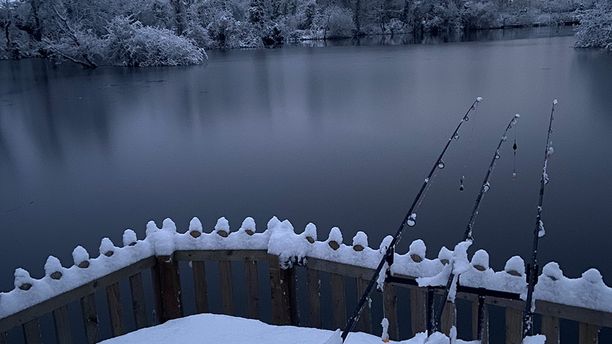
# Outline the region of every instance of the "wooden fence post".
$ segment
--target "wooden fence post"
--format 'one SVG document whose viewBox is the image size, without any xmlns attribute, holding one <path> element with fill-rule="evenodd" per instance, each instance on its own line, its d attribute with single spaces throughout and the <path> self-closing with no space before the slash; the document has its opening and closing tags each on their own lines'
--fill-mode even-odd
<svg viewBox="0 0 612 344">
<path fill-rule="evenodd" d="M 234 315 L 233 291 L 231 261 L 221 260 L 219 263 L 219 276 L 220 288 L 222 303 L 222 309 L 224 314 L 230 315 Z"/>
<path fill-rule="evenodd" d="M 522 344 L 522 316 L 523 314 L 521 310 L 508 307 L 505 311 L 505 334 L 506 338 L 505 343 L 508 344 Z"/>
<path fill-rule="evenodd" d="M 88 296 L 82 297 L 80 301 L 81 305 L 82 316 L 85 328 L 85 331 L 87 339 L 87 343 L 94 344 L 98 342 L 99 338 L 99 327 L 96 306 L 95 294 L 89 294 Z"/>
<path fill-rule="evenodd" d="M 472 339 L 480 339 L 482 344 L 489 344 L 489 320 L 487 307 L 485 303 L 485 296 L 479 295 L 477 300 L 472 305 Z"/>
<path fill-rule="evenodd" d="M 298 325 L 299 323 L 297 308 L 295 272 L 294 268 L 282 269 L 277 256 L 269 255 L 269 268 L 272 308 L 272 323 L 279 325 Z"/>
<path fill-rule="evenodd" d="M 423 332 L 427 330 L 427 291 L 424 287 L 423 289 L 415 287 L 410 289 L 410 303 L 411 321 L 411 325 L 412 335 L 416 335 L 416 333 Z"/>
<path fill-rule="evenodd" d="M 371 313 L 371 309 L 369 301 L 364 307 L 361 314 L 357 324 L 357 328 L 359 331 L 372 334 L 373 330 L 372 328 Z M 367 288 L 369 281 L 365 280 L 359 277 L 356 280 L 357 302 L 359 302 L 362 296 Z"/>
<path fill-rule="evenodd" d="M 309 326 L 313 328 L 322 328 L 321 311 L 320 295 L 321 283 L 318 271 L 307 267 L 307 286 L 308 290 L 309 322 Z"/>
<path fill-rule="evenodd" d="M 158 309 L 157 314 L 160 324 L 170 320 L 182 317 L 183 313 L 181 297 L 181 291 L 179 269 L 178 262 L 171 256 L 158 256 L 155 268 L 154 278 L 159 281 L 153 285 L 156 289 L 155 294 L 158 299 L 157 302 Z"/>
<path fill-rule="evenodd" d="M 343 276 L 335 273 L 331 273 L 330 276 L 331 298 L 333 314 L 333 327 L 336 329 L 340 328 L 344 328 L 347 322 L 346 305 L 345 285 Z"/>
<path fill-rule="evenodd" d="M 542 334 L 546 336 L 546 344 L 560 344 L 560 335 L 559 318 L 550 316 L 542 316 L 541 330 Z"/>
<path fill-rule="evenodd" d="M 65 305 L 57 309 L 52 312 L 53 314 L 56 335 L 56 339 L 57 343 L 64 344 L 72 344 L 72 334 L 70 328 L 70 322 L 69 318 L 68 307 Z"/>
<path fill-rule="evenodd" d="M 24 324 L 23 327 L 24 339 L 27 344 L 38 344 L 42 343 L 42 338 L 41 334 L 40 323 L 38 319 L 35 319 Z"/>
<path fill-rule="evenodd" d="M 394 286 L 390 284 L 385 284 L 383 291 L 383 300 L 384 304 L 385 314 L 389 322 L 388 334 L 389 334 L 391 340 L 399 340 L 399 328 L 397 314 L 397 295 Z"/>
<path fill-rule="evenodd" d="M 144 287 L 142 277 L 142 273 L 138 273 L 129 277 L 130 290 L 132 301 L 132 310 L 136 329 L 140 329 L 148 326 L 147 314 L 145 302 L 145 298 Z"/>
<path fill-rule="evenodd" d="M 598 344 L 599 327 L 595 325 L 584 323 L 579 323 L 579 344 Z"/>
<path fill-rule="evenodd" d="M 450 334 L 450 330 L 452 326 L 456 325 L 456 307 L 454 303 L 449 301 L 444 301 L 446 302 L 441 319 L 441 328 L 442 332 L 448 335 Z"/>
<path fill-rule="evenodd" d="M 245 267 L 245 271 L 247 294 L 247 317 L 254 319 L 259 319 L 259 295 L 258 272 L 258 265 L 256 260 L 249 259 L 245 259 L 244 263 Z"/>
<path fill-rule="evenodd" d="M 196 313 L 204 313 L 208 312 L 209 308 L 208 299 L 208 292 L 205 268 L 205 261 L 192 261 L 192 267 L 194 282 L 194 288 L 196 308 Z"/>
</svg>

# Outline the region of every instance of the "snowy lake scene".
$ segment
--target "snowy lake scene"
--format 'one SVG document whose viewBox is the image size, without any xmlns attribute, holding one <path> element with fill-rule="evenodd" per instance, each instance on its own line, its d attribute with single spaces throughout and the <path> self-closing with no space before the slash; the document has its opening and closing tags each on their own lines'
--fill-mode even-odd
<svg viewBox="0 0 612 344">
<path fill-rule="evenodd" d="M 612 343 L 612 135 L 612 3 L 606 0 L 479 0 L 350 0 L 157 0 L 111 1 L 107 4 L 61 0 L 0 0 L 0 343 L 171 343 L 470 344 Z"/>
</svg>

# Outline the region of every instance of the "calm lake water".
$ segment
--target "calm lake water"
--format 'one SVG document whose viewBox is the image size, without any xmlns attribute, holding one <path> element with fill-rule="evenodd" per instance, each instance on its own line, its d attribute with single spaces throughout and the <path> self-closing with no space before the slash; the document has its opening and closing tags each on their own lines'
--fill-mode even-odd
<svg viewBox="0 0 612 344">
<path fill-rule="evenodd" d="M 0 291 L 12 288 L 14 268 L 23 267 L 41 277 L 46 256 L 53 254 L 70 266 L 72 249 L 80 243 L 95 257 L 101 237 L 107 236 L 119 244 L 124 229 L 133 227 L 142 238 L 146 222 L 170 217 L 185 231 L 192 216 L 198 216 L 209 231 L 219 217 L 226 216 L 235 230 L 247 215 L 255 218 L 261 230 L 272 215 L 289 219 L 300 232 L 309 221 L 318 225 L 320 238 L 325 238 L 333 225 L 342 228 L 346 244 L 359 229 L 368 232 L 371 246 L 378 246 L 382 237 L 394 232 L 443 144 L 475 96 L 485 98 L 446 158 L 446 167 L 436 178 L 418 214 L 418 225 L 404 236 L 399 252 L 405 252 L 412 239 L 423 238 L 428 246 L 428 256 L 436 256 L 442 245 L 452 246 L 460 240 L 483 176 L 499 137 L 513 113 L 522 114 L 517 131 L 511 132 L 475 226 L 475 247 L 489 250 L 493 267 L 499 270 L 511 255 L 529 256 L 547 124 L 552 98 L 560 99 L 552 137 L 555 151 L 549 166 L 550 178 L 545 203 L 546 236 L 541 242 L 541 262 L 558 261 L 567 276 L 577 277 L 588 268 L 597 267 L 612 286 L 612 159 L 612 54 L 574 50 L 572 36 L 550 36 L 539 31 L 502 40 L 481 40 L 441 44 L 381 46 L 373 45 L 211 52 L 208 65 L 184 68 L 132 69 L 109 68 L 87 71 L 71 65 L 56 66 L 39 60 L 0 63 Z M 515 162 L 511 147 L 515 134 L 519 148 Z M 459 192 L 459 179 L 465 174 L 465 191 Z M 511 178 L 514 162 L 519 176 Z"/>
</svg>

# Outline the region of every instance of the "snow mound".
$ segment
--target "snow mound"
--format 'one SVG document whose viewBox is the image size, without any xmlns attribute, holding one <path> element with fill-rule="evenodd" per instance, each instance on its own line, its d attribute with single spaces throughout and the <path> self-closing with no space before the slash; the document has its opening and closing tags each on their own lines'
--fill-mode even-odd
<svg viewBox="0 0 612 344">
<path fill-rule="evenodd" d="M 300 327 L 270 325 L 257 320 L 247 319 L 223 315 L 207 314 L 200 314 L 169 321 L 160 325 L 143 329 L 101 342 L 101 344 L 167 344 L 174 343 L 189 344 L 212 343 L 235 344 L 267 344 L 272 343 L 313 344 L 342 344 L 340 330 L 334 331 Z M 418 333 L 414 338 L 394 343 L 403 344 L 449 344 L 451 339 L 440 333 L 435 333 L 428 337 L 425 333 Z M 381 344 L 380 337 L 363 333 L 350 333 L 345 344 Z M 457 339 L 456 344 L 474 344 L 477 342 L 468 342 Z"/>
</svg>

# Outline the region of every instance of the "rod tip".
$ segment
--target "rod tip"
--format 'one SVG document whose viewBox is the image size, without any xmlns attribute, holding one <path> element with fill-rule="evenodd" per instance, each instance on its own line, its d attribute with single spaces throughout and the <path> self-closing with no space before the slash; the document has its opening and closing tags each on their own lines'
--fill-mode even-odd
<svg viewBox="0 0 612 344">
<path fill-rule="evenodd" d="M 556 99 L 553 100 L 553 105 L 557 105 L 558 104 L 558 100 Z"/>
<path fill-rule="evenodd" d="M 520 114 L 517 113 L 517 115 L 516 113 L 514 117 L 516 118 L 520 118 Z"/>
<path fill-rule="evenodd" d="M 477 97 L 476 100 L 478 102 L 480 102 L 484 99 L 481 97 Z"/>
</svg>

